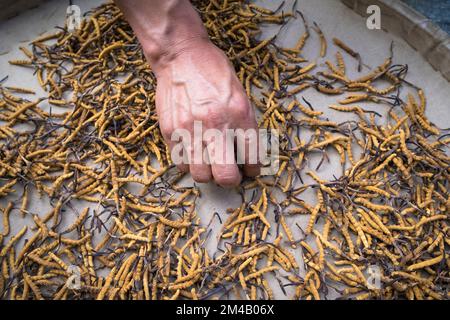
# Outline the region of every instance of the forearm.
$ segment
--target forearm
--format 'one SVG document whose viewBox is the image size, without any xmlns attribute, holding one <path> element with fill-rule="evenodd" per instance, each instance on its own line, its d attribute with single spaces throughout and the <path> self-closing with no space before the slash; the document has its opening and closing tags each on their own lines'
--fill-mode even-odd
<svg viewBox="0 0 450 320">
<path fill-rule="evenodd" d="M 156 71 L 177 55 L 180 51 L 187 50 L 193 41 L 207 41 L 208 37 L 205 29 L 199 16 L 191 4 L 189 0 L 116 0 L 116 2 L 134 31 L 143 48 L 144 52 L 152 67 Z"/>
<path fill-rule="evenodd" d="M 251 129 L 256 132 L 257 124 L 250 102 L 230 62 L 224 52 L 211 42 L 199 16 L 188 0 L 115 0 L 133 29 L 158 80 L 156 91 L 155 102 L 160 130 L 171 151 L 173 162 L 183 171 L 189 171 L 196 182 L 207 182 L 213 179 L 219 184 L 226 187 L 239 185 L 241 174 L 237 165 L 234 145 L 227 136 L 227 129 Z M 194 127 L 199 121 L 206 129 L 213 129 L 217 136 L 200 141 L 182 140 L 181 149 L 179 142 L 175 138 L 181 129 L 186 130 L 190 133 L 189 137 L 195 136 Z M 249 161 L 250 157 L 245 161 L 244 172 L 251 177 L 259 174 L 259 165 Z M 249 145 L 256 145 L 256 141 L 246 140 L 244 150 L 250 150 Z"/>
</svg>

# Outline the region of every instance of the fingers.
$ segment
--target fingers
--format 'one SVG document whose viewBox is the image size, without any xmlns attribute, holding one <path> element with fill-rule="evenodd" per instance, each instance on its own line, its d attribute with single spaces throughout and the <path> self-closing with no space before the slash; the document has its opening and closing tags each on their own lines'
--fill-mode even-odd
<svg viewBox="0 0 450 320">
<path fill-rule="evenodd" d="M 207 146 L 208 153 L 211 163 L 211 167 L 212 175 L 217 184 L 226 188 L 238 186 L 242 178 L 234 157 L 234 139 L 224 133 L 222 135 L 218 136 L 211 142 Z"/>
<path fill-rule="evenodd" d="M 172 160 L 182 172 L 190 172 L 194 181 L 201 183 L 206 183 L 213 179 L 220 185 L 224 187 L 233 187 L 238 185 L 242 178 L 237 165 L 235 156 L 234 135 L 220 132 L 220 134 L 212 140 L 205 140 L 206 146 L 200 141 L 191 145 L 187 145 L 183 143 L 167 140 L 171 153 Z M 238 152 L 238 163 L 244 164 L 243 170 L 245 175 L 250 177 L 254 177 L 260 175 L 260 167 L 258 153 L 258 131 L 254 129 L 257 125 L 250 122 L 250 125 L 245 124 L 240 128 L 235 131 L 236 139 L 236 152 Z"/>
<path fill-rule="evenodd" d="M 233 101 L 232 111 L 235 122 L 234 128 L 236 128 L 236 149 L 238 161 L 239 164 L 244 164 L 243 170 L 245 175 L 250 177 L 254 177 L 260 175 L 259 149 L 258 138 L 258 129 L 255 117 L 254 111 L 248 98 L 243 92 L 241 95 L 237 95 Z"/>
<path fill-rule="evenodd" d="M 164 113 L 164 117 L 160 119 L 160 126 L 163 136 L 170 148 L 173 161 L 182 172 L 190 172 L 194 181 L 201 183 L 206 183 L 214 179 L 217 184 L 224 187 L 235 187 L 241 182 L 242 176 L 237 164 L 243 164 L 243 174 L 252 177 L 260 175 L 260 168 L 258 151 L 258 130 L 253 110 L 248 99 L 245 95 L 236 95 L 230 102 L 230 107 L 226 108 L 228 114 L 217 118 L 210 114 L 207 118 L 196 122 L 206 122 L 206 130 L 196 138 L 195 122 L 188 110 L 177 108 L 177 113 Z M 212 141 L 205 138 L 206 131 L 219 132 L 219 137 Z M 237 128 L 234 132 L 224 128 Z M 236 151 L 239 162 L 235 161 Z M 235 151 L 235 141 L 238 145 Z"/>
<path fill-rule="evenodd" d="M 241 130 L 237 130 L 237 148 L 238 152 L 242 152 L 244 157 L 244 174 L 249 177 L 255 177 L 260 175 L 260 170 L 259 147 L 260 147 L 259 140 L 259 136 L 256 121 L 253 117 L 251 120 L 248 120 L 241 125 Z M 239 149 L 244 146 L 244 151 Z"/>
<path fill-rule="evenodd" d="M 189 168 L 186 151 L 182 143 L 183 142 L 177 142 L 172 140 L 170 136 L 171 135 L 165 135 L 169 138 L 164 137 L 166 143 L 169 149 L 171 158 L 173 163 L 177 166 L 178 170 L 185 173 L 189 172 Z"/>
<path fill-rule="evenodd" d="M 225 188 L 237 187 L 240 183 L 242 178 L 238 168 L 236 164 L 215 164 L 211 166 L 212 170 L 212 174 L 216 183 Z"/>
<path fill-rule="evenodd" d="M 196 141 L 194 140 L 190 148 L 190 160 L 189 169 L 193 180 L 199 183 L 206 183 L 212 180 L 212 174 L 210 165 L 207 163 L 207 159 L 204 159 L 203 155 L 204 147 L 202 140 Z"/>
<path fill-rule="evenodd" d="M 211 181 L 212 179 L 211 167 L 209 165 L 205 164 L 191 164 L 189 167 L 193 180 L 199 183 L 207 183 Z"/>
<path fill-rule="evenodd" d="M 190 171 L 189 166 L 190 165 L 184 164 L 179 164 L 181 165 L 177 165 L 178 170 L 183 173 L 188 173 Z"/>
<path fill-rule="evenodd" d="M 196 139 L 195 136 L 192 142 L 193 135 L 190 130 L 184 129 L 176 129 L 179 131 L 175 131 L 171 134 L 166 133 L 165 139 L 170 149 L 171 157 L 173 162 L 181 172 L 190 172 L 193 180 L 199 183 L 208 183 L 212 178 L 211 168 L 208 163 L 203 158 L 203 149 L 204 149 L 202 140 Z"/>
</svg>

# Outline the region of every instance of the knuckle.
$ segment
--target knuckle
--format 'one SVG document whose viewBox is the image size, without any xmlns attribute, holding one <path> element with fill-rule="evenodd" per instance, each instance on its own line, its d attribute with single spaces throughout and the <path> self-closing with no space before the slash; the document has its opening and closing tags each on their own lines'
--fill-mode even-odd
<svg viewBox="0 0 450 320">
<path fill-rule="evenodd" d="M 209 111 L 204 117 L 202 120 L 209 124 L 209 126 L 214 127 L 216 127 L 224 123 L 225 119 L 223 109 L 218 104 L 217 108 L 211 109 Z"/>
<path fill-rule="evenodd" d="M 181 129 L 191 129 L 193 121 L 192 120 L 190 117 L 181 117 L 177 122 L 177 127 Z"/>
<path fill-rule="evenodd" d="M 244 118 L 244 119 L 248 117 L 250 109 L 250 106 L 247 98 L 243 96 L 239 95 L 239 96 L 233 99 L 234 100 L 232 105 L 231 106 L 231 111 L 233 115 L 234 116 L 240 118 Z"/>
</svg>

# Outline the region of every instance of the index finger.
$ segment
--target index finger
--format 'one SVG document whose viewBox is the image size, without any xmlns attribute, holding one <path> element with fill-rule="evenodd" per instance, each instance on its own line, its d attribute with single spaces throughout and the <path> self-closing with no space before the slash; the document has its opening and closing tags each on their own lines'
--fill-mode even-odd
<svg viewBox="0 0 450 320">
<path fill-rule="evenodd" d="M 208 154 L 211 162 L 211 168 L 214 179 L 218 184 L 224 187 L 233 187 L 238 186 L 242 178 L 235 160 L 234 143 L 234 136 L 230 135 L 225 132 L 222 132 L 213 138 L 215 139 L 207 145 Z"/>
<path fill-rule="evenodd" d="M 240 124 L 240 128 L 236 129 L 236 150 L 237 154 L 238 162 L 244 164 L 244 174 L 249 177 L 254 177 L 260 175 L 260 166 L 259 151 L 260 146 L 259 135 L 257 124 L 253 116 L 252 118 L 243 120 Z"/>
</svg>

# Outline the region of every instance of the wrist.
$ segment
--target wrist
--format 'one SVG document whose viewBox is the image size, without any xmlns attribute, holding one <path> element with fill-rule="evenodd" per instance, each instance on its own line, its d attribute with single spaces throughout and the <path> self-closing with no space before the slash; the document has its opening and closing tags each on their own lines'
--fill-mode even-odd
<svg viewBox="0 0 450 320">
<path fill-rule="evenodd" d="M 208 35 L 199 16 L 191 4 L 189 0 L 116 0 L 116 2 L 124 14 L 141 44 L 145 55 L 153 70 L 158 70 L 171 61 L 181 52 L 185 51 L 200 43 L 208 42 Z"/>
<path fill-rule="evenodd" d="M 195 49 L 208 47 L 212 45 L 207 35 L 201 34 L 191 34 L 175 37 L 172 39 L 165 38 L 163 46 L 157 45 L 152 42 L 146 43 L 142 40 L 141 44 L 145 55 L 154 72 L 157 74 L 159 73 L 173 62 L 178 57 Z"/>
</svg>

